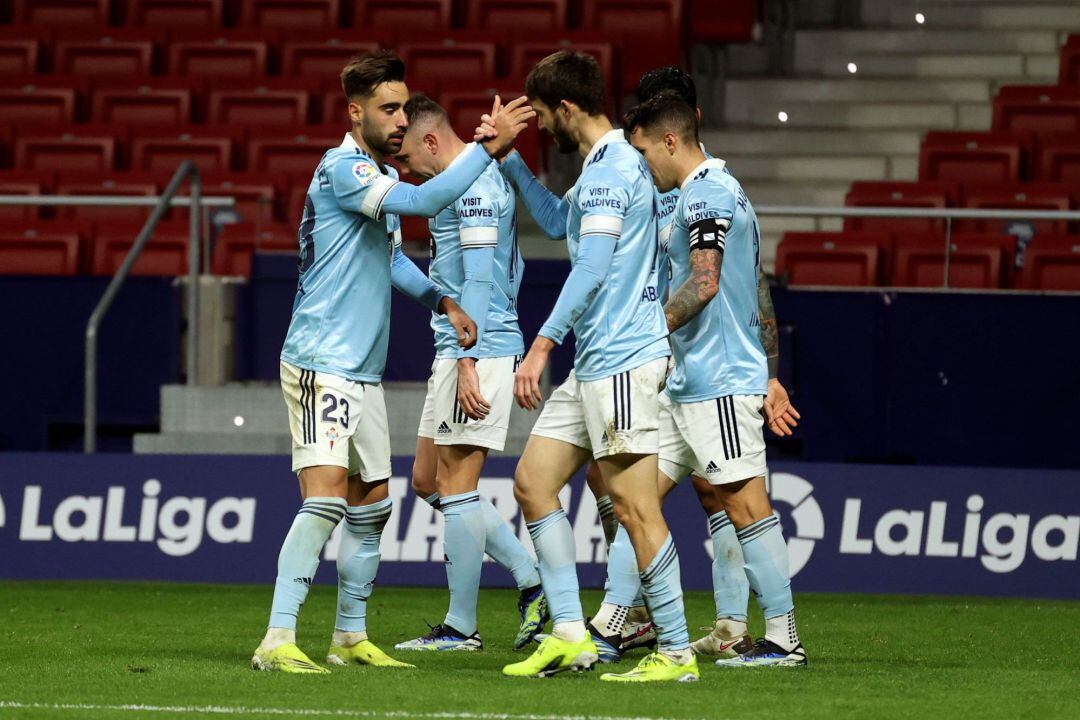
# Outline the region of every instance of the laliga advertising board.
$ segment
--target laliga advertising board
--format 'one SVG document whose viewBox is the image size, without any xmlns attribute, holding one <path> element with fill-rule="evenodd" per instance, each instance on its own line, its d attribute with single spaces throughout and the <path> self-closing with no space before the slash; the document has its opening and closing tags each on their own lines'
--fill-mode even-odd
<svg viewBox="0 0 1080 720">
<path fill-rule="evenodd" d="M 1077 558 L 1080 539 L 1080 471 L 788 463 L 774 463 L 769 481 L 771 497 L 785 527 L 795 591 L 918 593 L 1080 598 Z M 286 457 L 29 454 L 0 454 L 0 579 L 143 579 L 206 582 L 273 582 L 278 547 L 300 500 Z M 444 586 L 441 516 L 409 492 L 407 477 L 412 458 L 395 458 L 391 490 L 395 511 L 383 536 L 379 583 Z M 664 509 L 680 549 L 683 582 L 688 589 L 710 589 L 707 523 L 690 487 L 680 487 Z M 604 579 L 605 546 L 595 504 L 580 474 L 562 496 L 575 532 L 580 576 L 584 587 L 601 587 Z M 527 548 L 532 545 L 512 496 L 513 458 L 491 458 L 479 488 L 518 531 Z M 317 581 L 334 582 L 337 533 L 326 546 Z M 482 576 L 486 585 L 511 586 L 511 578 L 491 562 Z"/>
</svg>

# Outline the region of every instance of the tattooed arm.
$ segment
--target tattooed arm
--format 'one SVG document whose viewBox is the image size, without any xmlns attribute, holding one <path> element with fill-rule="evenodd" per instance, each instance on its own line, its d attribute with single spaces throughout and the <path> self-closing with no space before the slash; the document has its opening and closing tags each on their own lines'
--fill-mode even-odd
<svg viewBox="0 0 1080 720">
<path fill-rule="evenodd" d="M 718 292 L 724 250 L 720 247 L 694 248 L 690 253 L 691 272 L 686 281 L 676 290 L 672 292 L 664 308 L 669 333 L 677 330 L 699 314 Z"/>
<path fill-rule="evenodd" d="M 766 354 L 768 365 L 768 373 L 770 380 L 778 377 L 779 356 L 778 328 L 768 280 L 763 270 L 759 268 L 758 287 L 758 298 L 760 329 L 760 339 Z"/>
</svg>

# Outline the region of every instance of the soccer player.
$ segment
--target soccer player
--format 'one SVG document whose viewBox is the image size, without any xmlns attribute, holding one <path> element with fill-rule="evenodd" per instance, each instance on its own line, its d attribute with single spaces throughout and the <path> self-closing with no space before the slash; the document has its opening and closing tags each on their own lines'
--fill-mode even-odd
<svg viewBox="0 0 1080 720">
<path fill-rule="evenodd" d="M 515 398 L 524 409 L 535 409 L 543 402 L 538 383 L 551 351 L 573 329 L 576 340 L 575 367 L 569 378 L 551 395 L 534 427 L 515 475 L 515 494 L 524 512 L 540 565 L 540 573 L 554 623 L 552 632 L 528 659 L 504 667 L 504 675 L 539 676 L 589 668 L 598 660 L 596 647 L 585 626 L 579 597 L 573 534 L 557 492 L 591 457 L 595 457 L 619 519 L 631 537 L 646 601 L 658 628 L 658 649 L 627 674 L 604 674 L 603 681 L 695 681 L 700 674 L 689 646 L 676 550 L 660 509 L 656 487 L 659 396 L 670 352 L 656 287 L 659 249 L 654 187 L 644 162 L 604 114 L 605 98 L 603 77 L 595 57 L 562 50 L 543 59 L 527 76 L 526 93 L 538 112 L 540 125 L 553 135 L 561 152 L 578 152 L 584 159 L 582 174 L 564 198 L 557 198 L 539 184 L 517 154 L 509 156 L 501 169 L 511 178 L 533 216 L 550 238 L 566 237 L 573 266 L 555 306 L 516 373 Z"/>
<path fill-rule="evenodd" d="M 477 344 L 468 350 L 460 348 L 455 331 L 442 314 L 432 314 L 436 353 L 418 434 L 413 476 L 413 490 L 445 515 L 444 548 L 451 604 L 444 621 L 424 636 L 398 644 L 400 650 L 481 650 L 483 645 L 477 627 L 477 602 L 482 564 L 485 551 L 511 572 L 519 589 L 520 628 L 514 642 L 516 649 L 528 644 L 547 620 L 547 610 L 535 561 L 491 502 L 478 496 L 477 485 L 489 449 L 503 450 L 513 398 L 513 375 L 524 348 L 517 318 L 517 301 L 524 265 L 517 241 L 516 196 L 509 184 L 493 163 L 462 196 L 428 221 L 431 234 L 429 278 L 452 297 L 477 324 Z M 467 148 L 454 132 L 444 109 L 425 95 L 415 95 L 404 105 L 409 125 L 396 160 L 412 175 L 428 180 L 447 170 Z"/>
<path fill-rule="evenodd" d="M 339 584 L 337 618 L 326 662 L 338 665 L 353 663 L 402 668 L 366 638 L 366 606 L 378 568 L 380 536 L 392 509 L 387 484 L 391 473 L 389 440 L 381 380 L 386 358 L 391 286 L 446 315 L 464 348 L 475 344 L 476 325 L 454 301 L 427 279 L 401 251 L 396 213 L 431 216 L 461 195 L 491 164 L 491 155 L 504 153 L 533 113 L 523 97 L 502 108 L 496 98 L 494 120 L 499 135 L 466 150 L 452 169 L 419 187 L 398 183 L 396 172 L 384 164 L 384 157 L 398 152 L 408 124 L 403 107 L 408 97 L 404 63 L 390 52 L 354 57 L 341 73 L 352 128 L 340 146 L 325 153 L 310 183 L 299 233 L 299 282 L 289 329 L 281 355 L 281 378 L 293 442 L 293 470 L 297 472 L 303 502 L 281 547 L 269 627 L 251 662 L 253 668 L 294 673 L 325 673 L 295 645 L 296 620 L 316 571 L 322 547 L 337 523 L 345 519 L 338 561 Z"/>
<path fill-rule="evenodd" d="M 746 575 L 766 618 L 766 634 L 746 653 L 716 661 L 723 666 L 806 665 L 806 655 L 797 632 L 789 577 L 787 548 L 765 487 L 764 403 L 769 377 L 768 360 L 756 326 L 759 298 L 760 238 L 755 212 L 737 180 L 727 171 L 722 160 L 706 157 L 699 144 L 695 110 L 676 94 L 666 91 L 641 104 L 626 117 L 632 145 L 642 152 L 660 192 L 680 188 L 669 244 L 673 291 L 664 308 L 676 364 L 661 397 L 660 485 L 664 493 L 691 471 L 712 483 L 741 546 Z M 632 561 L 614 545 L 609 564 L 625 574 Z"/>
<path fill-rule="evenodd" d="M 735 530 L 723 508 L 722 498 L 711 483 L 695 474 L 692 483 L 707 517 L 713 549 L 712 572 L 716 619 L 708 634 L 691 644 L 696 654 L 730 657 L 752 650 L 753 644 L 747 630 L 747 606 L 749 590 L 741 548 Z M 791 404 L 786 390 L 777 379 L 779 352 L 775 313 L 764 272 L 759 268 L 757 293 L 760 328 L 759 336 L 768 361 L 769 379 L 764 405 L 766 420 L 771 430 L 778 436 L 790 436 L 800 416 Z M 592 621 L 592 630 L 602 657 L 618 658 L 615 647 L 624 652 L 627 648 L 627 625 L 640 605 L 640 588 L 635 575 L 627 573 L 617 573 L 608 579 L 606 599 Z M 689 74 L 674 65 L 647 71 L 639 81 L 636 92 L 639 102 L 647 101 L 665 91 L 673 92 L 694 109 L 699 123 L 700 119 L 695 83 Z M 676 187 L 660 196 L 661 238 L 665 248 L 661 266 L 661 295 L 666 301 L 669 270 L 667 251 L 679 191 Z M 616 540 L 623 545 L 617 552 L 625 552 L 628 541 L 624 531 Z M 661 484 L 661 494 L 666 495 L 674 486 Z M 616 623 L 625 616 L 621 633 Z M 706 157 L 711 158 L 705 148 L 700 146 Z"/>
</svg>

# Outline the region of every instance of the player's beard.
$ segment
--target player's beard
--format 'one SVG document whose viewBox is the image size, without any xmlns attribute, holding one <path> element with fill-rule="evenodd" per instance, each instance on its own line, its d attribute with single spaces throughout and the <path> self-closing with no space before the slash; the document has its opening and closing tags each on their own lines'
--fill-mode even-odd
<svg viewBox="0 0 1080 720">
<path fill-rule="evenodd" d="M 366 128 L 362 128 L 361 133 L 365 142 L 372 150 L 385 156 L 390 156 L 395 155 L 401 152 L 401 144 L 404 137 L 404 133 L 396 129 L 391 133 L 385 136 L 373 136 Z"/>
<path fill-rule="evenodd" d="M 578 150 L 578 143 L 574 140 L 566 129 L 558 115 L 556 115 L 554 124 L 551 130 L 551 134 L 556 142 L 559 152 L 563 154 L 572 154 Z"/>
</svg>

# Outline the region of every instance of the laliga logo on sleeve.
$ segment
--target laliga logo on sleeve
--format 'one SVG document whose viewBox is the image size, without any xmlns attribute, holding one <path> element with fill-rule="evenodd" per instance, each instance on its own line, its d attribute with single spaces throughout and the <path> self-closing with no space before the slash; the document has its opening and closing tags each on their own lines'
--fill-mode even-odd
<svg viewBox="0 0 1080 720">
<path fill-rule="evenodd" d="M 374 166 L 367 162 L 358 162 L 353 165 L 352 172 L 361 186 L 365 187 L 371 184 L 379 174 Z"/>
<path fill-rule="evenodd" d="M 824 538 L 824 523 L 821 508 L 812 496 L 813 486 L 806 480 L 792 473 L 771 473 L 769 478 L 770 496 L 774 503 L 779 502 L 791 507 L 788 516 L 795 526 L 786 529 L 790 577 L 794 577 L 809 561 L 816 541 Z"/>
</svg>

